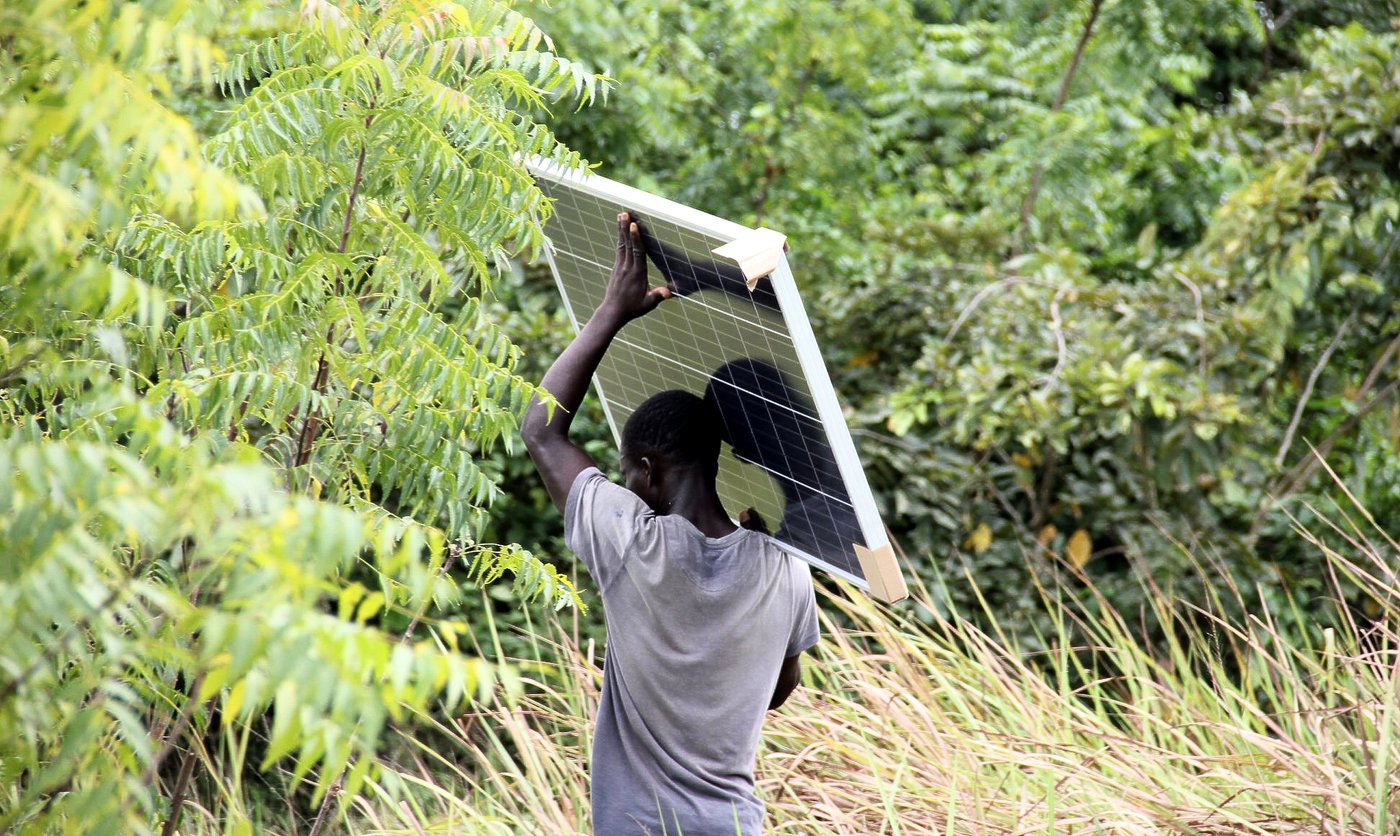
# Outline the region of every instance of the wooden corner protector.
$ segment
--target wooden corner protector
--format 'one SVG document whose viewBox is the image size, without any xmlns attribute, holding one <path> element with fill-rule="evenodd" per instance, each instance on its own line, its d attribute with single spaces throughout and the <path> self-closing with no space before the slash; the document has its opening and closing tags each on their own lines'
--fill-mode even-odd
<svg viewBox="0 0 1400 836">
<path fill-rule="evenodd" d="M 772 273 L 781 261 L 782 253 L 788 249 L 786 235 L 765 227 L 760 227 L 711 251 L 715 257 L 736 263 L 744 277 L 750 293 L 755 289 L 758 281 Z"/>
<path fill-rule="evenodd" d="M 892 547 L 889 543 L 872 550 L 860 544 L 853 544 L 863 574 L 869 584 L 871 596 L 886 603 L 892 603 L 908 598 L 909 592 Z"/>
</svg>

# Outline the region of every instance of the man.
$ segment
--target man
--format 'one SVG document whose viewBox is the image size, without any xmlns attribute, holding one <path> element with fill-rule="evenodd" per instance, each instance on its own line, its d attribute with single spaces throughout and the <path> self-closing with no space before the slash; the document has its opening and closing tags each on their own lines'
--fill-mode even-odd
<svg viewBox="0 0 1400 836">
<path fill-rule="evenodd" d="M 657 394 L 643 403 L 624 424 L 621 462 L 626 488 L 605 479 L 585 452 L 568 439 L 568 427 L 608 346 L 624 324 L 651 311 L 673 294 L 665 287 L 649 288 L 643 230 L 625 213 L 618 217 L 618 250 L 604 300 L 573 343 L 556 359 L 541 384 L 559 404 L 552 417 L 538 400 L 527 410 L 521 433 L 552 498 L 565 514 L 566 542 L 585 563 L 601 595 L 608 634 L 604 676 L 591 762 L 593 826 L 599 836 L 646 834 L 747 836 L 761 831 L 764 807 L 754 794 L 754 762 L 764 711 L 780 706 L 799 682 L 799 654 L 818 641 L 816 606 L 808 567 L 777 548 L 767 535 L 735 526 L 725 512 L 715 489 L 720 441 L 718 415 L 699 396 L 677 390 Z"/>
</svg>

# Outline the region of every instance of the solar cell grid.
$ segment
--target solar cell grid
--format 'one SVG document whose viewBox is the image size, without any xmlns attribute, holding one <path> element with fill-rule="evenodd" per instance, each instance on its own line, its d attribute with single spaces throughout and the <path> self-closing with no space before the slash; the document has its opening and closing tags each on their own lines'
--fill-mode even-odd
<svg viewBox="0 0 1400 836">
<path fill-rule="evenodd" d="M 717 487 L 727 512 L 736 519 L 744 509 L 757 509 L 780 544 L 810 562 L 869 589 L 855 546 L 885 548 L 887 540 L 843 422 L 833 431 L 834 396 L 784 261 L 773 277 L 761 279 L 751 292 L 734 264 L 716 260 L 711 251 L 745 232 L 742 227 L 606 180 L 535 169 L 540 188 L 556 202 L 546 229 L 550 264 L 574 325 L 580 328 L 602 301 L 615 255 L 617 213 L 629 210 L 645 227 L 652 284 L 668 282 L 678 291 L 673 299 L 622 329 L 597 370 L 595 381 L 616 438 L 634 408 L 659 391 L 678 388 L 706 397 L 720 414 L 724 441 Z"/>
</svg>

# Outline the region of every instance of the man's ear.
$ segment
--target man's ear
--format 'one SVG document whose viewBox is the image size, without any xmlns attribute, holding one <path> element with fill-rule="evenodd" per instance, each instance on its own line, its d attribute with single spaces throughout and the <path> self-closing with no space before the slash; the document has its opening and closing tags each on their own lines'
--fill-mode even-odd
<svg viewBox="0 0 1400 836">
<path fill-rule="evenodd" d="M 661 476 L 655 460 L 647 456 L 642 456 L 639 463 L 644 484 L 650 487 L 654 487 L 659 483 Z"/>
</svg>

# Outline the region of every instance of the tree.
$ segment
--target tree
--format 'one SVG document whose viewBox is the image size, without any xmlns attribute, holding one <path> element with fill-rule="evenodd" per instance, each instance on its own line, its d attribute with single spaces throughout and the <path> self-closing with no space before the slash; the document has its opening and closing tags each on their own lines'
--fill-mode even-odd
<svg viewBox="0 0 1400 836">
<path fill-rule="evenodd" d="M 0 829 L 82 829 L 95 820 L 124 831 L 175 830 L 196 763 L 224 758 L 235 774 L 246 757 L 249 731 L 266 736 L 261 767 L 288 761 L 293 784 L 310 774 L 320 795 L 342 774 L 351 793 L 368 773 L 384 723 L 441 701 L 447 708 L 493 683 L 495 666 L 456 652 L 463 625 L 438 615 L 461 594 L 447 567 L 461 559 L 482 576 L 514 569 L 521 598 L 573 599 L 569 581 L 520 547 L 483 544 L 477 536 L 496 487 L 477 462 L 510 439 L 516 415 L 537 391 L 513 371 L 520 352 L 482 310 L 480 298 L 509 257 L 538 247 L 547 206 L 521 164 L 526 155 L 579 164 L 533 114 L 555 101 L 589 101 L 598 81 L 558 55 L 532 22 L 496 2 L 313 2 L 293 11 L 146 2 L 10 5 L 0 12 L 0 248 L 5 280 L 0 288 L 0 465 L 8 485 L 0 497 L 0 757 L 6 777 Z M 212 137 L 171 105 L 216 90 Z M 208 39 L 213 32 L 244 43 L 231 57 Z M 222 756 L 204 748 L 208 734 L 228 743 Z M 225 798 L 233 821 L 246 812 Z"/>
<path fill-rule="evenodd" d="M 1007 591 L 990 602 L 1001 613 L 1038 609 L 1024 567 L 1089 584 L 1122 608 L 1136 608 L 1147 576 L 1188 599 L 1204 594 L 1185 544 L 1207 542 L 1226 574 L 1267 601 L 1322 592 L 1311 551 L 1293 537 L 1275 499 L 1306 520 L 1311 496 L 1297 477 L 1320 472 L 1315 457 L 1292 439 L 1308 437 L 1360 491 L 1365 502 L 1384 514 L 1393 505 L 1394 443 L 1384 412 L 1392 406 L 1395 271 L 1386 256 L 1395 222 L 1394 141 L 1379 129 L 1396 92 L 1395 34 L 1353 27 L 1309 31 L 1290 44 L 1300 63 L 1213 108 L 1189 99 L 1145 109 L 1152 118 L 1107 144 L 1132 150 L 1068 168 L 1057 190 L 1068 199 L 1113 184 L 1114 198 L 1052 203 L 1061 225 L 1083 206 L 1104 213 L 1094 232 L 1039 225 L 1042 244 L 1024 257 L 1001 261 L 984 255 L 1006 240 L 1002 231 L 988 238 L 979 200 L 938 222 L 957 259 L 933 252 L 935 283 L 919 284 L 913 257 L 901 277 L 915 289 L 892 315 L 888 284 L 872 280 L 844 330 L 864 330 L 870 320 L 903 322 L 916 311 L 947 311 L 930 334 L 899 331 L 874 350 L 856 382 L 894 375 L 904 382 L 869 411 L 870 432 L 901 437 L 873 449 L 896 470 L 894 506 L 918 544 L 944 539 L 945 571 L 956 578 L 964 566 L 989 588 Z M 1094 109 L 1132 82 L 1094 84 L 1082 97 L 1100 101 L 1065 109 Z M 1003 153 L 989 148 L 961 165 L 981 173 L 980 158 Z M 953 182 L 986 184 L 985 178 L 962 174 Z M 1090 48 L 1087 67 L 1103 59 Z M 1010 217 L 1004 201 L 993 218 Z"/>
</svg>

